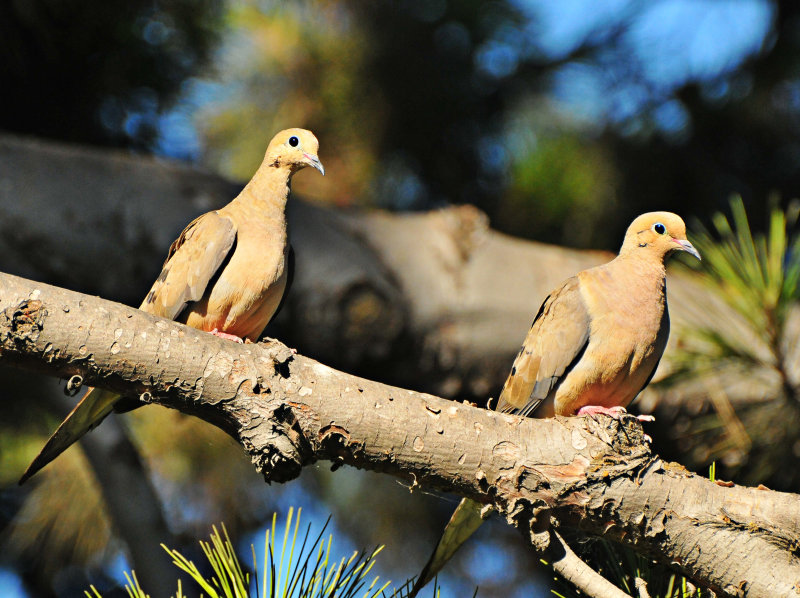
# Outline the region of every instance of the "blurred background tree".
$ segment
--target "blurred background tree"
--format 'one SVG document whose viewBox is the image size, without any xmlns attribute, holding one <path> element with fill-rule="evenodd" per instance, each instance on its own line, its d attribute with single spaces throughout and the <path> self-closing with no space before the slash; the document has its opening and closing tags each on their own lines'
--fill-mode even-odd
<svg viewBox="0 0 800 598">
<path fill-rule="evenodd" d="M 3 40 L 0 80 L 5 91 L 0 100 L 0 127 L 7 131 L 77 142 L 128 147 L 151 150 L 157 142 L 163 126 L 159 119 L 171 101 L 180 93 L 186 80 L 206 63 L 222 32 L 224 3 L 218 0 L 202 0 L 77 2 L 54 0 L 34 0 L 28 3 L 10 0 L 0 3 L 0 34 Z"/>
<path fill-rule="evenodd" d="M 339 206 L 373 206 L 397 210 L 421 210 L 452 203 L 473 203 L 488 213 L 493 226 L 510 234 L 577 247 L 615 249 L 631 216 L 650 209 L 669 209 L 708 223 L 714 211 L 729 211 L 728 197 L 740 194 L 756 231 L 769 227 L 766 197 L 793 198 L 800 186 L 800 4 L 783 0 L 616 0 L 600 3 L 589 0 L 299 0 L 289 3 L 272 0 L 134 1 L 3 0 L 0 11 L 0 130 L 46 138 L 129 149 L 205 165 L 239 181 L 251 176 L 273 132 L 288 125 L 311 127 L 322 141 L 322 157 L 330 176 L 297 178 L 294 190 L 313 200 Z M 409 575 L 424 558 L 454 500 L 407 493 L 393 481 L 355 471 L 305 472 L 301 485 L 267 489 L 228 440 L 193 422 L 186 454 L 174 455 L 151 413 L 137 419 L 173 531 L 199 538 L 211 522 L 223 518 L 233 532 L 257 528 L 275 504 L 294 504 L 319 515 L 332 509 L 337 527 L 358 545 L 388 544 L 382 562 L 393 561 L 392 579 Z M 15 519 L 11 538 L 25 559 L 48 556 L 49 567 L 0 569 L 0 581 L 25 579 L 20 595 L 69 595 L 87 579 L 75 573 L 74 563 L 93 564 L 94 575 L 109 573 L 125 552 L 105 538 L 77 531 L 42 536 L 35 526 L 22 534 L 19 520 L 37 521 L 27 491 L 11 490 L 12 478 L 56 422 L 28 401 L 9 409 L 2 425 L 0 525 Z M 486 526 L 453 566 L 444 587 L 461 596 L 479 582 L 485 595 L 529 595 L 545 586 L 530 577 L 532 559 L 516 537 L 500 525 Z M 694 417 L 703 412 L 721 428 L 715 411 L 705 402 L 677 418 L 693 440 L 679 434 L 665 439 L 675 458 L 694 468 L 734 453 L 722 474 L 799 491 L 795 475 L 783 475 L 763 442 L 736 444 L 729 453 L 695 436 Z M 800 454 L 796 408 L 783 420 L 780 457 L 783 468 L 796 467 Z M 38 508 L 59 516 L 87 503 L 87 485 L 77 484 Z M 784 260 L 796 260 L 796 246 L 787 243 Z M 94 521 L 103 516 L 100 508 L 82 513 Z"/>
</svg>

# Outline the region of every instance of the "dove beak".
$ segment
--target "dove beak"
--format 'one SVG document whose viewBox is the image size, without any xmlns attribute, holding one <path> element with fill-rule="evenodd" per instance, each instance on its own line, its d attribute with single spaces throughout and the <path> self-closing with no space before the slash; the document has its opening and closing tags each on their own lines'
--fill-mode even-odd
<svg viewBox="0 0 800 598">
<path fill-rule="evenodd" d="M 701 256 L 694 246 L 688 240 L 672 239 L 678 245 L 677 250 L 684 251 L 695 257 L 699 260 L 702 260 Z"/>
<path fill-rule="evenodd" d="M 304 161 L 307 165 L 311 166 L 316 169 L 324 176 L 325 172 L 324 167 L 318 157 L 315 155 L 304 153 L 303 156 L 305 160 Z"/>
</svg>

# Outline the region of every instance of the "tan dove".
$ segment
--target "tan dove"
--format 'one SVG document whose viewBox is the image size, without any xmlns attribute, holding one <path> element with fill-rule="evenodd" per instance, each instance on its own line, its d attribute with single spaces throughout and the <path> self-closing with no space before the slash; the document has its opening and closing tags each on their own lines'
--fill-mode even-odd
<svg viewBox="0 0 800 598">
<path fill-rule="evenodd" d="M 182 322 L 192 327 L 240 342 L 244 339 L 256 341 L 266 326 L 280 308 L 292 279 L 294 261 L 292 249 L 288 242 L 285 209 L 292 175 L 306 166 L 314 167 L 324 175 L 324 169 L 317 155 L 319 142 L 310 131 L 295 128 L 281 131 L 270 142 L 263 161 L 253 177 L 236 198 L 221 209 L 206 213 L 192 221 L 171 246 L 161 273 L 140 307 L 145 312 Z M 91 388 L 51 437 L 20 479 L 21 484 L 110 414 L 121 397 L 109 391 Z"/>
<path fill-rule="evenodd" d="M 610 262 L 581 272 L 565 281 L 545 299 L 514 362 L 498 401 L 497 410 L 529 416 L 538 408 L 538 417 L 566 416 L 603 413 L 617 418 L 652 378 L 666 345 L 669 333 L 669 319 L 667 307 L 665 259 L 675 251 L 685 251 L 700 259 L 700 255 L 687 239 L 685 225 L 680 216 L 667 212 L 651 212 L 637 217 L 628 228 L 619 255 Z M 411 598 L 438 573 L 455 552 L 482 524 L 481 511 L 486 505 L 464 498 L 452 516 L 434 552 L 421 573 L 411 593 Z"/>
</svg>

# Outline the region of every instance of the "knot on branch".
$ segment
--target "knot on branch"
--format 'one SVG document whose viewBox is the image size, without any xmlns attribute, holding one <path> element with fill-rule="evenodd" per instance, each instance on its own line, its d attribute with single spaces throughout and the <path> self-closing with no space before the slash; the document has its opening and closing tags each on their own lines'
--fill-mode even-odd
<svg viewBox="0 0 800 598">
<path fill-rule="evenodd" d="M 322 450 L 322 454 L 329 458 L 333 463 L 332 470 L 336 470 L 344 463 L 346 454 L 353 455 L 360 450 L 364 451 L 361 443 L 355 443 L 351 442 L 350 434 L 345 428 L 335 425 L 327 425 L 320 429 L 318 437 L 320 447 Z"/>
<path fill-rule="evenodd" d="M 313 451 L 302 431 L 292 408 L 286 405 L 280 405 L 273 411 L 269 421 L 270 426 L 259 426 L 259 429 L 267 427 L 268 431 L 259 441 L 261 448 L 256 448 L 251 439 L 243 437 L 243 443 L 252 456 L 252 461 L 259 472 L 263 474 L 265 481 L 283 483 L 298 477 L 303 466 L 313 461 Z"/>
<path fill-rule="evenodd" d="M 521 498 L 515 498 L 502 508 L 501 512 L 510 524 L 522 531 L 536 551 L 542 553 L 550 547 L 550 525 L 551 511 L 549 505 L 543 500 L 537 499 L 532 501 Z"/>
<path fill-rule="evenodd" d="M 2 327 L 8 331 L 9 340 L 14 342 L 17 346 L 36 343 L 44 326 L 44 321 L 47 315 L 47 311 L 42 301 L 35 299 L 27 299 L 22 301 L 17 305 L 5 309 L 0 315 L 2 322 Z"/>
<path fill-rule="evenodd" d="M 724 592 L 730 596 L 733 596 L 737 598 L 742 598 L 747 595 L 747 585 L 748 585 L 746 581 L 742 581 L 737 585 L 729 584 L 723 588 Z"/>
<path fill-rule="evenodd" d="M 82 388 L 84 380 L 82 376 L 78 375 L 74 375 L 69 378 L 64 389 L 65 394 L 70 397 L 74 397 L 79 391 Z"/>
<path fill-rule="evenodd" d="M 288 367 L 290 361 L 293 359 L 296 352 L 277 340 L 266 337 L 259 342 L 259 346 L 263 348 L 265 357 L 272 360 L 275 368 L 275 372 L 283 377 L 289 377 Z"/>
</svg>

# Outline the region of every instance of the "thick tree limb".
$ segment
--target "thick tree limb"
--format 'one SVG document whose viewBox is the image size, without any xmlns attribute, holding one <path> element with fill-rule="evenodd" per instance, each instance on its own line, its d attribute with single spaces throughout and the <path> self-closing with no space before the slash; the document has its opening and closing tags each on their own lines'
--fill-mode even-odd
<svg viewBox="0 0 800 598">
<path fill-rule="evenodd" d="M 297 274 L 287 304 L 278 321 L 282 336 L 303 352 L 341 369 L 380 376 L 381 380 L 442 395 L 483 399 L 499 388 L 543 298 L 566 277 L 610 258 L 606 252 L 573 250 L 513 238 L 490 229 L 486 216 L 469 205 L 415 215 L 335 210 L 308 203 L 293 195 L 288 207 L 290 234 L 297 256 Z M 177 164 L 124 154 L 0 135 L 0 270 L 138 306 L 157 275 L 171 241 L 194 216 L 227 203 L 238 192 L 238 186 L 212 174 Z M 727 331 L 738 329 L 740 321 L 716 294 L 686 274 L 671 272 L 668 287 L 673 330 L 671 344 L 680 343 L 683 327 L 716 322 Z M 727 394 L 735 398 L 741 386 L 725 379 Z M 101 277 L 96 274 L 99 255 L 106 266 Z M 292 183 L 302 189 L 302 173 Z M 670 350 L 663 363 L 668 368 Z"/>
<path fill-rule="evenodd" d="M 764 596 L 800 596 L 800 496 L 752 488 L 719 486 L 651 454 L 638 423 L 611 424 L 586 418 L 527 419 L 504 415 L 352 376 L 292 352 L 277 341 L 243 346 L 113 303 L 7 275 L 0 275 L 0 361 L 64 377 L 82 375 L 87 382 L 176 408 L 217 425 L 241 443 L 267 481 L 287 481 L 297 476 L 303 466 L 322 459 L 395 475 L 425 487 L 440 488 L 492 504 L 541 551 L 550 545 L 550 523 L 615 539 L 672 566 L 699 583 L 731 595 Z"/>
</svg>

